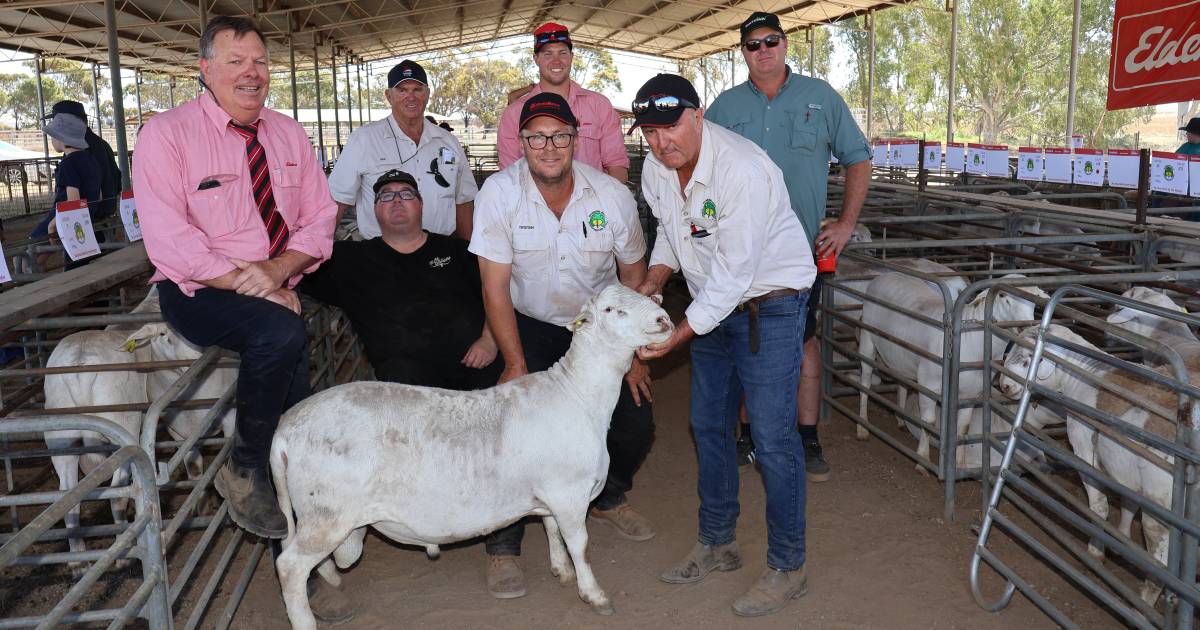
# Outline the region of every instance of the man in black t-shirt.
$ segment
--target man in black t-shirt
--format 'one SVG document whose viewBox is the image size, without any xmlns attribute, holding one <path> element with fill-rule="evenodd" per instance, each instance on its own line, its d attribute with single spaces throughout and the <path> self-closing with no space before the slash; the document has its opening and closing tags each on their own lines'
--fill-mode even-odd
<svg viewBox="0 0 1200 630">
<path fill-rule="evenodd" d="M 46 116 L 46 120 L 50 120 L 56 115 L 62 113 L 73 115 L 82 121 L 85 127 L 86 152 L 92 156 L 98 166 L 101 195 L 99 202 L 95 204 L 89 204 L 89 210 L 94 222 L 115 214 L 118 207 L 118 198 L 122 188 L 121 173 L 116 161 L 114 151 L 110 144 L 87 127 L 87 116 L 83 104 L 73 100 L 62 100 L 53 104 L 51 112 Z"/>
<path fill-rule="evenodd" d="M 383 236 L 360 242 L 335 241 L 332 257 L 297 286 L 298 291 L 345 311 L 362 343 L 379 380 L 460 390 L 485 388 L 496 384 L 502 365 L 496 360 L 497 347 L 485 323 L 477 258 L 467 250 L 467 242 L 422 230 L 422 202 L 415 178 L 406 172 L 391 169 L 374 183 L 375 211 Z"/>
</svg>

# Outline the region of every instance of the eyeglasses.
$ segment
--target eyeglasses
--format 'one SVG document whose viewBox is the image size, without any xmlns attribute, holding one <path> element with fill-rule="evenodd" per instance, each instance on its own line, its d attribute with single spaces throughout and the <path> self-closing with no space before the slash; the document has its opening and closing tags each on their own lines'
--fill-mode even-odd
<svg viewBox="0 0 1200 630">
<path fill-rule="evenodd" d="M 569 31 L 556 31 L 554 32 L 544 33 L 535 37 L 535 45 L 539 48 L 545 44 L 557 42 L 569 43 L 571 41 L 569 35 Z"/>
<path fill-rule="evenodd" d="M 640 115 L 653 107 L 658 111 L 667 112 L 682 108 L 698 108 L 698 106 L 690 101 L 673 96 L 661 96 L 639 101 L 632 102 L 632 111 L 636 114 Z"/>
<path fill-rule="evenodd" d="M 412 201 L 418 199 L 419 195 L 411 189 L 404 189 L 397 191 L 386 191 L 379 193 L 376 197 L 376 203 L 390 203 L 397 200 L 408 201 Z"/>
<path fill-rule="evenodd" d="M 548 140 L 552 143 L 555 148 L 565 148 L 571 145 L 575 134 L 567 133 L 559 133 L 548 136 L 541 134 L 522 136 L 530 149 L 539 150 L 546 148 Z"/>
<path fill-rule="evenodd" d="M 752 52 L 758 51 L 761 46 L 765 44 L 767 48 L 774 48 L 780 44 L 783 40 L 783 36 L 773 34 L 761 39 L 753 39 L 745 41 L 742 45 L 747 51 Z"/>
</svg>

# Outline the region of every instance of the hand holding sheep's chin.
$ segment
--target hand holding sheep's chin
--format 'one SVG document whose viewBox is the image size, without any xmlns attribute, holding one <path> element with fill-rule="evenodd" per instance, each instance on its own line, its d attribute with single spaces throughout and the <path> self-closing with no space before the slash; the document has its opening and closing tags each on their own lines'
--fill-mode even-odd
<svg viewBox="0 0 1200 630">
<path fill-rule="evenodd" d="M 630 390 L 634 402 L 636 406 L 641 406 L 643 396 L 649 402 L 653 402 L 651 391 L 651 378 L 650 371 L 645 362 L 634 356 L 630 369 L 625 376 L 626 383 Z"/>
<path fill-rule="evenodd" d="M 295 291 L 284 288 L 279 288 L 263 297 L 263 298 L 287 308 L 298 315 L 301 313 L 301 304 L 298 295 Z"/>
<path fill-rule="evenodd" d="M 637 349 L 636 353 L 636 357 L 644 361 L 650 360 L 664 356 L 672 351 L 678 346 L 691 339 L 695 334 L 687 319 L 685 317 L 675 328 L 670 338 L 664 342 L 643 346 Z"/>
</svg>

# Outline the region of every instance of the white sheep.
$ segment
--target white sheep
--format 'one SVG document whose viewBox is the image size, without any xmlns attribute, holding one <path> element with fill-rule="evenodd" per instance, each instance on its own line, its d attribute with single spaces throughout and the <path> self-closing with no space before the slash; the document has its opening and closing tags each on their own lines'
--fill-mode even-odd
<svg viewBox="0 0 1200 630">
<path fill-rule="evenodd" d="M 615 283 L 588 301 L 573 327 L 575 331 L 568 353 L 554 366 L 489 389 L 463 392 L 380 382 L 357 382 L 334 387 L 308 398 L 285 413 L 274 436 L 269 464 L 289 531 L 276 564 L 288 614 L 294 629 L 309 630 L 316 627 L 307 599 L 306 580 L 315 566 L 326 580 L 337 586 L 341 580 L 332 562 L 344 569 L 359 559 L 367 525 L 396 542 L 423 546 L 431 556 L 444 544 L 485 534 L 531 514 L 543 517 L 550 548 L 551 571 L 564 585 L 577 575 L 579 596 L 599 613 L 611 614 L 611 603 L 595 579 L 585 557 L 587 538 L 585 518 L 589 503 L 602 489 L 609 465 L 605 435 L 635 348 L 668 339 L 673 328 L 667 314 L 651 300 Z"/>
<path fill-rule="evenodd" d="M 939 321 L 946 321 L 946 306 L 942 293 L 921 279 L 901 273 L 890 273 L 874 278 L 865 292 L 881 301 L 869 301 L 864 304 L 862 321 L 934 356 L 943 356 L 945 330 L 890 307 L 896 307 Z M 942 393 L 942 361 L 931 360 L 862 328 L 859 341 L 859 353 L 870 359 L 877 359 L 899 374 L 938 394 Z M 1034 319 L 1034 304 L 1005 291 L 995 301 L 993 316 L 996 321 L 1025 321 Z M 918 402 L 922 424 L 917 453 L 926 460 L 929 456 L 929 432 L 937 425 L 936 399 L 920 392 Z M 984 334 L 982 330 L 962 332 L 960 365 L 983 361 Z M 982 371 L 965 369 L 959 376 L 959 398 L 978 397 L 984 390 Z M 963 308 L 963 324 L 984 320 L 988 291 L 984 290 Z M 956 435 L 964 435 L 969 426 L 971 408 L 957 410 Z M 875 369 L 866 361 L 861 361 L 860 383 L 869 388 Z M 991 360 L 1002 357 L 1005 344 L 1001 338 L 993 336 Z M 860 392 L 859 416 L 867 418 L 869 398 L 865 392 Z M 1026 292 L 1045 298 L 1046 294 L 1035 287 L 1023 287 Z M 957 451 L 956 456 L 957 467 L 964 467 L 964 451 Z M 868 438 L 867 430 L 859 424 L 857 431 L 858 439 Z M 898 404 L 905 405 L 907 401 L 905 389 L 901 386 Z M 1022 278 L 1017 273 L 1004 278 Z M 924 472 L 924 467 L 918 463 L 917 470 Z"/>
<path fill-rule="evenodd" d="M 1184 358 L 1200 355 L 1200 342 L 1187 323 L 1167 318 L 1141 310 L 1123 306 L 1109 315 L 1106 321 L 1137 334 L 1158 341 L 1171 348 Z M 1135 286 L 1121 294 L 1122 296 L 1166 309 L 1186 313 L 1187 311 L 1164 293 L 1142 286 Z M 1145 353 L 1143 360 L 1161 364 L 1162 359 L 1150 353 Z"/>
<path fill-rule="evenodd" d="M 1106 363 L 1047 341 L 1042 359 L 1034 376 L 1040 385 L 1081 403 L 1119 417 L 1122 421 L 1170 440 L 1175 441 L 1175 425 L 1172 418 L 1164 418 L 1143 408 L 1133 406 L 1124 398 L 1096 387 L 1059 363 L 1066 362 L 1109 383 L 1121 391 L 1129 392 L 1132 399 L 1150 401 L 1171 411 L 1176 408 L 1177 396 L 1168 389 L 1155 386 L 1127 371 L 1111 369 Z M 1106 471 L 1114 480 L 1163 507 L 1171 508 L 1173 474 L 1094 429 L 1085 421 L 1068 413 L 1067 424 L 1068 440 L 1076 456 L 1092 467 Z M 1020 381 L 1004 375 L 998 387 L 1004 395 L 1013 400 L 1020 398 L 1024 391 L 1024 377 L 1028 372 L 1033 350 L 1018 346 L 1011 351 L 1005 363 L 1006 368 L 1021 376 Z M 1142 525 L 1147 549 L 1160 564 L 1166 565 L 1169 543 L 1169 531 L 1165 524 L 1143 512 Z M 1100 487 L 1092 482 L 1087 475 L 1081 474 L 1090 509 L 1103 520 L 1107 520 L 1109 512 L 1108 498 Z M 1051 334 L 1101 354 L 1101 350 L 1066 327 L 1055 324 L 1048 329 Z M 1162 587 L 1149 578 L 1143 584 L 1142 598 L 1153 606 Z M 1127 538 L 1130 534 L 1135 511 L 1123 505 L 1119 529 Z M 1192 357 L 1186 362 L 1190 374 L 1200 376 L 1200 357 Z M 1103 560 L 1103 546 L 1094 540 L 1089 542 L 1088 553 Z M 1169 464 L 1175 459 L 1147 445 L 1149 451 Z M 1034 327 L 1023 332 L 1022 336 L 1032 340 L 1038 330 Z M 1193 406 L 1191 422 L 1196 427 L 1197 406 Z M 1168 368 L 1158 368 L 1159 373 L 1168 374 Z"/>
</svg>

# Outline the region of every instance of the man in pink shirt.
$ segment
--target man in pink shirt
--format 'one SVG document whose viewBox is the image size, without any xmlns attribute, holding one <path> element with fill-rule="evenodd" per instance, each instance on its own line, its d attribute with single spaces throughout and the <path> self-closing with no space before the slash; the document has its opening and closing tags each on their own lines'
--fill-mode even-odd
<svg viewBox="0 0 1200 630">
<path fill-rule="evenodd" d="M 518 119 L 524 103 L 533 96 L 543 92 L 553 92 L 565 98 L 579 122 L 578 135 L 575 141 L 575 160 L 602 171 L 622 182 L 627 181 L 630 163 L 620 125 L 619 117 L 608 99 L 601 94 L 583 88 L 570 79 L 573 57 L 573 46 L 567 27 L 556 23 L 546 23 L 534 32 L 534 59 L 539 71 L 539 84 L 509 104 L 503 113 L 498 127 L 497 148 L 500 168 L 504 169 L 523 156 L 520 140 Z"/>
<path fill-rule="evenodd" d="M 200 346 L 216 345 L 241 354 L 236 400 L 237 420 L 234 450 L 214 481 L 218 491 L 228 500 L 233 521 L 258 536 L 281 539 L 287 531 L 269 476 L 267 455 L 280 414 L 310 393 L 305 330 L 299 300 L 290 288 L 331 254 L 336 208 L 306 133 L 295 120 L 264 107 L 270 85 L 264 36 L 253 20 L 218 16 L 209 22 L 201 38 L 199 65 L 207 90 L 196 99 L 150 119 L 140 133 L 134 165 L 134 189 L 147 253 L 157 270 L 152 281 L 157 283 L 164 319 L 186 339 Z"/>
</svg>

